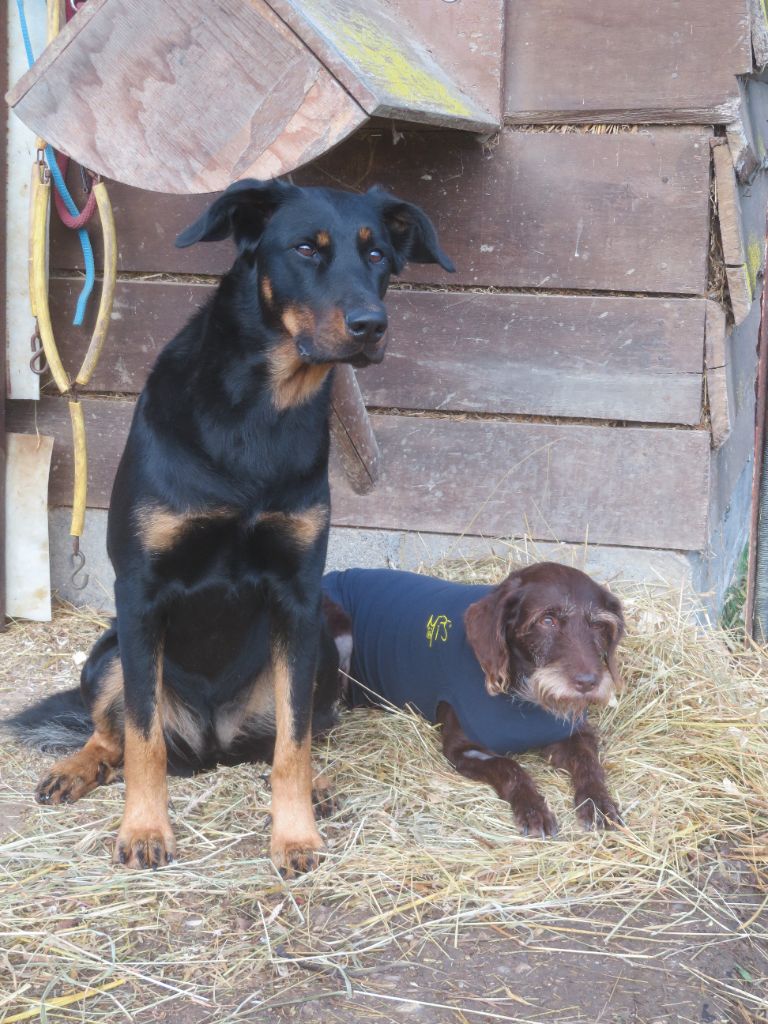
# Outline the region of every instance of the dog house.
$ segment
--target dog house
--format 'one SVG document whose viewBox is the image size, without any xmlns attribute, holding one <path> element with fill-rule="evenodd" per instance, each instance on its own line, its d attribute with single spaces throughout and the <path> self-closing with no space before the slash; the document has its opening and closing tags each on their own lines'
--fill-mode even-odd
<svg viewBox="0 0 768 1024">
<path fill-rule="evenodd" d="M 207 5 L 88 0 L 26 76 L 11 75 L 14 116 L 77 160 L 108 177 L 118 236 L 118 278 L 108 342 L 94 377 L 81 392 L 89 441 L 89 510 L 84 544 L 92 577 L 85 598 L 103 604 L 111 583 L 104 557 L 104 530 L 111 483 L 138 392 L 159 349 L 205 299 L 232 258 L 226 243 L 175 250 L 172 240 L 209 202 L 205 194 L 240 176 L 292 173 L 296 182 L 363 189 L 378 183 L 427 209 L 457 270 L 452 276 L 431 265 L 412 266 L 391 288 L 389 355 L 357 376 L 368 418 L 349 389 L 336 405 L 332 559 L 336 564 L 410 564 L 446 553 L 486 550 L 489 538 L 528 538 L 543 555 L 587 545 L 587 564 L 600 572 L 688 580 L 718 609 L 746 549 L 753 488 L 760 304 L 765 248 L 768 25 L 760 0 L 685 0 L 629 6 L 610 0 L 471 0 L 310 0 L 212 0 Z M 7 430 L 54 438 L 48 497 L 54 585 L 70 597 L 66 508 L 72 503 L 72 448 L 66 403 L 28 370 L 30 322 L 9 303 Z M 83 264 L 76 236 L 51 219 L 49 288 L 59 346 L 66 366 L 79 365 L 90 332 L 70 325 Z M 8 265 L 27 258 L 18 212 L 5 240 Z M 9 211 L 22 194 L 10 187 Z M 98 266 L 101 238 L 92 232 Z"/>
</svg>

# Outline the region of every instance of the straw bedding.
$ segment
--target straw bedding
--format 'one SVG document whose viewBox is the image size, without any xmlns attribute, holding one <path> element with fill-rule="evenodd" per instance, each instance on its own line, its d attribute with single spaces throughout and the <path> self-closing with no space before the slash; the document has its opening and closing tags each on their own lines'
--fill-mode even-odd
<svg viewBox="0 0 768 1024">
<path fill-rule="evenodd" d="M 768 884 L 766 654 L 726 644 L 726 636 L 700 629 L 674 593 L 623 590 L 630 630 L 621 655 L 626 688 L 618 706 L 598 715 L 608 777 L 626 814 L 626 829 L 609 833 L 583 833 L 576 824 L 567 781 L 532 755 L 524 757 L 558 817 L 562 832 L 549 843 L 519 836 L 507 807 L 488 789 L 461 779 L 442 759 L 435 731 L 411 713 L 347 712 L 338 728 L 316 748 L 315 765 L 331 777 L 342 808 L 321 824 L 329 855 L 317 872 L 286 885 L 267 860 L 269 790 L 266 766 L 250 765 L 171 782 L 172 813 L 181 860 L 157 874 L 112 869 L 107 858 L 121 811 L 122 785 L 104 788 L 69 809 L 38 808 L 28 800 L 39 768 L 49 760 L 3 741 L 0 823 L 4 806 L 10 823 L 0 841 L 0 1020 L 40 1019 L 40 1003 L 47 1000 L 46 1020 L 148 1019 L 176 1001 L 218 1021 L 257 1019 L 261 979 L 301 966 L 343 973 L 407 938 L 454 935 L 479 922 L 525 925 L 598 905 L 612 908 L 618 933 L 635 910 L 658 894 L 673 894 L 682 909 L 667 924 L 679 934 L 692 907 L 707 910 L 706 855 L 717 840 L 750 864 L 760 885 Z M 0 699 L 18 705 L 25 681 L 37 677 L 49 688 L 74 684 L 77 658 L 98 632 L 98 618 L 60 608 L 53 625 L 14 625 L 0 639 Z M 438 571 L 455 579 L 498 580 L 509 568 L 499 559 L 470 564 L 446 564 Z M 759 913 L 746 922 L 733 912 L 733 925 L 760 944 L 766 940 Z M 749 1013 L 765 1014 L 768 1000 L 756 994 L 745 998 Z"/>
</svg>

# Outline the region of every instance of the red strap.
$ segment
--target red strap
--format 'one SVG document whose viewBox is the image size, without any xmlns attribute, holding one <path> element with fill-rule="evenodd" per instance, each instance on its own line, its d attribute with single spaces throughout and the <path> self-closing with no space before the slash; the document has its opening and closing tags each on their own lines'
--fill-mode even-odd
<svg viewBox="0 0 768 1024">
<path fill-rule="evenodd" d="M 59 217 L 68 228 L 76 230 L 85 226 L 91 218 L 96 208 L 96 198 L 92 189 L 88 194 L 88 198 L 84 207 L 78 216 L 72 216 L 68 211 L 63 199 L 56 188 L 54 191 L 54 200 Z M 54 151 L 56 160 L 62 175 L 66 176 L 69 158 Z"/>
</svg>

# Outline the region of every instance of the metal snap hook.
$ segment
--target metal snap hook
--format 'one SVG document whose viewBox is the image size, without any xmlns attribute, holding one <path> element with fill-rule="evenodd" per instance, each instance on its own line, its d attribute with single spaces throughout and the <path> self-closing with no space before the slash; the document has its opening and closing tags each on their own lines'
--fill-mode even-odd
<svg viewBox="0 0 768 1024">
<path fill-rule="evenodd" d="M 79 537 L 73 537 L 73 548 L 70 563 L 72 567 L 72 572 L 70 580 L 72 586 L 77 590 L 83 590 L 88 586 L 89 580 L 89 575 L 85 572 L 80 579 L 78 578 L 83 571 L 86 561 L 84 554 L 79 550 Z"/>
</svg>

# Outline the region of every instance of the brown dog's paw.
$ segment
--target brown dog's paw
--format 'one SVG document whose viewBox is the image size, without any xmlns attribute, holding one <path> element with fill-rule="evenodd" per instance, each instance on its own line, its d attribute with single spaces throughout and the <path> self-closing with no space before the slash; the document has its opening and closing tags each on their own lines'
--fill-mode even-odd
<svg viewBox="0 0 768 1024">
<path fill-rule="evenodd" d="M 557 820 L 543 797 L 537 793 L 527 795 L 523 798 L 517 798 L 512 804 L 513 813 L 523 835 L 538 837 L 545 839 L 550 838 L 557 834 L 558 830 Z"/>
<path fill-rule="evenodd" d="M 150 868 L 154 870 L 173 862 L 176 849 L 174 836 L 168 825 L 161 825 L 154 828 L 149 827 L 139 828 L 121 827 L 114 847 L 113 862 L 132 868 Z"/>
<path fill-rule="evenodd" d="M 580 823 L 585 829 L 590 830 L 597 828 L 611 829 L 615 826 L 624 824 L 619 808 L 607 791 L 601 790 L 589 793 L 578 793 L 575 797 L 576 813 Z"/>
</svg>

